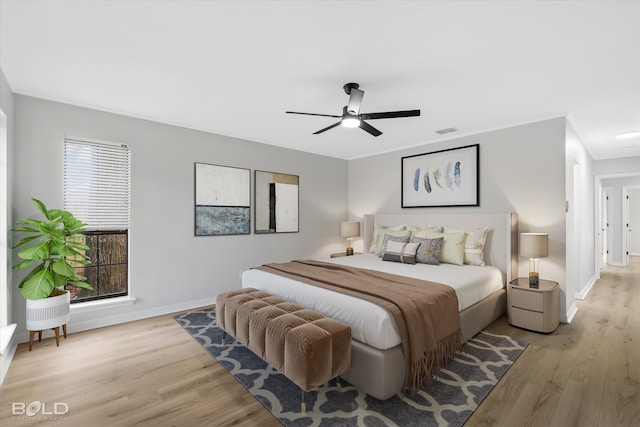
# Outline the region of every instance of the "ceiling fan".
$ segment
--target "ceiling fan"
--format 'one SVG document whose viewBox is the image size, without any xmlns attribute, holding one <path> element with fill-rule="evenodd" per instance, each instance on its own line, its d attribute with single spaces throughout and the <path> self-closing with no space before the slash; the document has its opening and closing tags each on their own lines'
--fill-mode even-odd
<svg viewBox="0 0 640 427">
<path fill-rule="evenodd" d="M 349 101 L 347 106 L 343 107 L 342 115 L 335 115 L 286 111 L 287 114 L 296 114 L 317 116 L 339 118 L 339 121 L 327 127 L 313 133 L 314 134 L 319 134 L 338 126 L 339 125 L 350 128 L 359 127 L 375 137 L 379 136 L 383 133 L 364 121 L 367 120 L 420 116 L 420 110 L 412 110 L 369 113 L 360 113 L 360 107 L 363 99 L 364 91 L 360 90 L 358 83 L 348 83 L 343 86 L 345 93 L 349 95 Z"/>
</svg>

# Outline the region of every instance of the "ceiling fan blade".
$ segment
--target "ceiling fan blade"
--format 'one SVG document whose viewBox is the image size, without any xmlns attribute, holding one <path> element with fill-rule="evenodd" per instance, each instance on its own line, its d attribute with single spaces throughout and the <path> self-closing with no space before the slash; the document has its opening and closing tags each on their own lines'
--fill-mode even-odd
<svg viewBox="0 0 640 427">
<path fill-rule="evenodd" d="M 333 115 L 314 113 L 309 113 L 299 112 L 287 111 L 284 113 L 288 114 L 292 114 L 307 115 L 316 116 L 329 117 L 338 118 L 343 117 L 338 115 Z"/>
<path fill-rule="evenodd" d="M 367 123 L 362 120 L 360 121 L 360 125 L 359 127 L 369 133 L 375 137 L 376 137 L 382 134 L 382 132 Z"/>
<path fill-rule="evenodd" d="M 361 118 L 364 120 L 380 119 L 393 118 L 409 117 L 420 116 L 420 110 L 407 110 L 403 111 L 382 112 L 374 113 L 369 113 L 361 114 Z"/>
<path fill-rule="evenodd" d="M 341 123 L 341 121 L 339 121 L 327 127 L 313 133 L 314 135 L 322 133 L 335 127 L 340 125 Z"/>
<path fill-rule="evenodd" d="M 357 115 L 359 114 L 360 107 L 363 99 L 364 91 L 354 88 L 350 88 L 350 95 L 349 102 L 347 107 L 347 111 L 352 114 Z"/>
</svg>

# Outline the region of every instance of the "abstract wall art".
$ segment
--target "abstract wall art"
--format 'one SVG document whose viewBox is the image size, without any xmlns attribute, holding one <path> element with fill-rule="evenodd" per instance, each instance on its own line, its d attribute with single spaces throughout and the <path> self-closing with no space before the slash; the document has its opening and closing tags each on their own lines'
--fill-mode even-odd
<svg viewBox="0 0 640 427">
<path fill-rule="evenodd" d="M 255 234 L 278 233 L 291 233 L 299 231 L 298 209 L 299 191 L 299 177 L 294 175 L 261 171 L 255 170 Z"/>
<path fill-rule="evenodd" d="M 251 182 L 251 175 L 248 169 L 199 163 L 195 163 L 195 236 L 227 235 L 250 234 L 251 212 L 250 202 Z"/>
<path fill-rule="evenodd" d="M 409 156 L 402 157 L 401 169 L 402 185 L 402 208 L 427 207 L 479 206 L 479 144 Z"/>
</svg>

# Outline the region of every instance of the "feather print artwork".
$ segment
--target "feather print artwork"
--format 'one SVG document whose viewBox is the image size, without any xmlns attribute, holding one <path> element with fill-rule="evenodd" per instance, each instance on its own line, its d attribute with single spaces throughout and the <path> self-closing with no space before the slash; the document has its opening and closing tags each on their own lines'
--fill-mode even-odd
<svg viewBox="0 0 640 427">
<path fill-rule="evenodd" d="M 424 186 L 427 193 L 431 193 L 432 190 L 431 187 L 429 179 L 429 173 L 428 169 L 427 169 L 424 176 Z"/>
<path fill-rule="evenodd" d="M 417 168 L 415 171 L 413 186 L 414 186 L 414 190 L 417 192 L 419 189 L 419 184 L 420 168 Z"/>
<path fill-rule="evenodd" d="M 451 177 L 452 167 L 452 163 L 453 162 L 449 161 L 446 166 L 445 171 L 445 183 L 447 187 L 453 191 L 453 181 Z"/>
<path fill-rule="evenodd" d="M 444 187 L 440 184 L 439 179 L 440 179 L 442 174 L 441 173 L 440 169 L 436 169 L 433 174 L 435 182 L 439 187 L 444 189 Z"/>
<path fill-rule="evenodd" d="M 460 167 L 461 163 L 460 162 L 456 162 L 455 166 L 454 175 L 454 181 L 456 186 L 460 189 L 461 179 L 461 175 L 460 177 L 461 172 L 460 171 Z"/>
</svg>

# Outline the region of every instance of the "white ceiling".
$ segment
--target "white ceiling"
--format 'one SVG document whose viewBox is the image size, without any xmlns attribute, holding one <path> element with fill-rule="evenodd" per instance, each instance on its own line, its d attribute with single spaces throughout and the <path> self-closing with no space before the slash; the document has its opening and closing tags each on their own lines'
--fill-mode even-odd
<svg viewBox="0 0 640 427">
<path fill-rule="evenodd" d="M 640 156 L 640 137 L 617 141 L 615 134 L 640 128 L 640 2 L 634 1 L 226 1 L 50 1 L 0 0 L 0 64 L 13 92 L 346 159 L 443 140 L 435 131 L 453 126 L 459 130 L 448 138 L 550 118 L 567 115 L 595 159 Z M 371 121 L 384 134 L 376 138 L 361 130 L 338 127 L 319 135 L 311 135 L 336 119 L 284 114 L 288 110 L 339 115 L 348 98 L 341 86 L 353 80 L 365 91 L 361 112 L 421 109 L 421 117 Z"/>
</svg>

